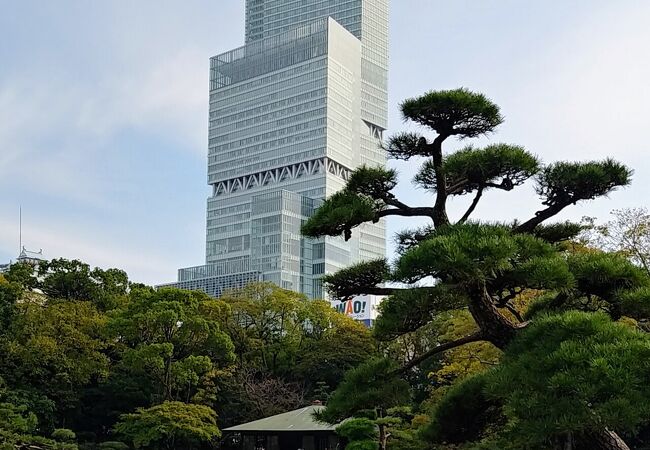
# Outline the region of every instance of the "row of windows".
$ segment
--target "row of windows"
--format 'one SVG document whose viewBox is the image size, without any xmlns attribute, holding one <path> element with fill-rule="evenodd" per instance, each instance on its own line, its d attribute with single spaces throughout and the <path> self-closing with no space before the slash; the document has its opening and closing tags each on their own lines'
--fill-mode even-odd
<svg viewBox="0 0 650 450">
<path fill-rule="evenodd" d="M 388 73 L 386 69 L 380 67 L 364 58 L 362 60 L 361 73 L 361 77 L 364 82 L 369 83 L 373 85 L 381 88 L 385 93 L 387 90 L 388 77 Z"/>
<path fill-rule="evenodd" d="M 272 212 L 278 212 L 282 207 L 281 198 L 273 201 L 267 201 L 261 204 L 255 205 L 255 209 L 260 209 L 255 213 L 260 214 Z M 259 229 L 259 227 L 275 224 L 279 225 L 281 221 L 279 213 L 272 216 L 257 218 L 253 220 L 252 225 L 254 231 Z"/>
<path fill-rule="evenodd" d="M 229 225 L 216 227 L 212 228 L 208 228 L 207 234 L 208 238 L 220 236 L 221 234 L 231 232 L 242 230 L 244 229 L 244 223 L 237 223 Z"/>
<path fill-rule="evenodd" d="M 255 246 L 251 251 L 252 257 L 256 258 L 263 257 L 271 255 L 276 255 L 280 253 L 280 243 L 276 243 L 272 244 Z M 255 267 L 259 267 L 256 263 Z"/>
<path fill-rule="evenodd" d="M 374 245 L 362 243 L 361 242 L 359 246 L 360 252 L 363 252 L 367 254 L 371 254 L 379 256 L 379 255 L 383 255 L 385 250 L 385 246 L 383 245 Z"/>
<path fill-rule="evenodd" d="M 215 209 L 211 209 L 209 208 L 207 216 L 210 217 L 214 217 L 231 214 L 237 213 L 243 211 L 250 211 L 250 203 L 245 204 L 236 205 L 223 208 Z"/>
<path fill-rule="evenodd" d="M 186 281 L 182 281 L 170 285 L 181 289 L 190 290 L 200 290 L 215 298 L 221 296 L 223 292 L 233 289 L 239 289 L 252 282 L 261 280 L 261 274 L 256 272 L 252 273 L 246 273 L 234 275 L 230 275 Z"/>
<path fill-rule="evenodd" d="M 318 242 L 313 244 L 312 249 L 312 255 L 313 259 L 317 260 L 320 259 L 324 259 L 325 255 L 325 243 L 323 242 Z"/>
<path fill-rule="evenodd" d="M 305 92 L 301 97 L 300 101 L 291 101 L 297 97 L 291 97 L 287 100 L 272 103 L 273 106 L 265 107 L 264 103 L 260 102 L 255 110 L 246 110 L 246 106 L 240 105 L 230 108 L 232 112 L 240 111 L 244 110 L 241 114 L 236 114 L 241 118 L 236 120 L 228 120 L 232 115 L 223 120 L 224 124 L 233 125 L 235 129 L 239 129 L 243 126 L 248 126 L 265 122 L 271 122 L 281 116 L 292 113 L 286 106 L 293 105 L 298 108 L 296 112 L 310 109 L 309 106 L 301 106 L 308 101 L 312 102 L 312 109 L 326 104 L 326 91 L 323 89 L 314 89 L 315 83 L 309 83 L 307 91 L 296 88 L 286 94 L 293 94 L 296 92 Z M 214 131 L 223 128 L 228 129 L 223 126 L 219 127 L 212 127 L 211 125 L 210 130 L 214 135 Z M 251 123 L 244 119 L 252 120 Z M 259 115 L 256 113 L 262 111 Z M 287 111 L 283 111 L 286 107 Z"/>
<path fill-rule="evenodd" d="M 210 142 L 215 141 L 223 142 L 240 140 L 240 142 L 245 141 L 248 143 L 248 139 L 252 139 L 251 134 L 265 140 L 276 136 L 294 132 L 305 128 L 294 128 L 307 124 L 315 122 L 312 119 L 316 117 L 324 117 L 326 114 L 326 108 L 320 108 L 303 113 L 291 116 L 268 123 L 262 124 L 249 128 L 245 128 L 223 135 L 218 135 L 213 131 L 210 132 Z M 297 124 L 292 126 L 286 127 L 290 124 Z"/>
<path fill-rule="evenodd" d="M 230 107 L 236 107 L 235 111 L 240 111 L 250 105 L 262 106 L 271 101 L 278 99 L 282 99 L 293 96 L 297 93 L 304 92 L 324 87 L 326 82 L 326 73 L 325 69 L 320 69 L 300 76 L 291 78 L 278 83 L 269 84 L 254 90 L 247 89 L 243 92 L 232 96 L 214 95 L 210 102 L 210 110 L 214 111 L 225 106 Z M 222 113 L 219 117 L 224 117 Z"/>
<path fill-rule="evenodd" d="M 210 102 L 214 101 L 219 98 L 225 98 L 242 93 L 252 92 L 259 88 L 270 85 L 277 85 L 281 82 L 287 79 L 301 79 L 300 75 L 306 73 L 315 73 L 322 72 L 327 65 L 326 59 L 321 59 L 296 65 L 268 76 L 259 78 L 243 83 L 234 86 L 222 88 L 216 92 L 210 94 Z"/>
<path fill-rule="evenodd" d="M 208 242 L 206 250 L 207 256 L 213 256 L 237 252 L 245 251 L 250 249 L 250 235 L 246 234 L 241 236 L 232 237 Z"/>
<path fill-rule="evenodd" d="M 312 150 L 315 148 L 324 148 L 326 144 L 324 133 L 316 133 L 314 134 L 304 134 L 297 136 L 274 140 L 250 146 L 245 146 L 241 147 L 234 145 L 228 148 L 236 148 L 238 149 L 225 153 L 218 153 L 217 148 L 211 149 L 209 159 L 211 163 L 221 162 L 226 165 L 226 161 L 233 160 L 242 156 L 251 155 L 256 158 L 265 153 L 273 154 L 271 151 L 278 152 L 278 147 L 282 147 L 280 152 L 294 154 L 304 150 Z"/>
<path fill-rule="evenodd" d="M 324 274 L 325 272 L 325 263 L 318 263 L 313 265 L 313 269 L 312 273 L 313 275 L 317 275 Z"/>
<path fill-rule="evenodd" d="M 286 17 L 292 14 L 299 17 L 307 15 L 307 20 L 315 17 L 331 15 L 335 14 L 339 15 L 354 8 L 359 13 L 361 13 L 361 0 L 294 0 L 293 2 L 285 0 L 279 1 L 267 0 L 264 6 L 264 10 L 265 16 L 269 17 L 269 20 L 274 17 Z"/>
<path fill-rule="evenodd" d="M 361 239 L 361 243 L 365 242 L 378 246 L 384 246 L 386 241 L 384 235 L 380 236 L 376 236 L 368 233 L 363 233 Z"/>
<path fill-rule="evenodd" d="M 262 141 L 271 140 L 278 137 L 289 135 L 298 135 L 305 130 L 311 129 L 322 128 L 326 123 L 325 117 L 321 117 L 315 120 L 311 120 L 288 127 L 263 133 L 259 135 L 253 136 L 237 141 L 240 146 L 248 145 Z M 214 138 L 210 140 L 210 144 L 214 144 L 218 139 Z"/>
<path fill-rule="evenodd" d="M 179 270 L 179 281 L 185 281 L 222 275 L 245 272 L 249 271 L 250 256 L 241 256 L 240 257 L 224 259 L 207 265 L 182 269 Z"/>
<path fill-rule="evenodd" d="M 287 30 L 293 30 L 305 27 L 305 24 L 297 23 L 279 30 L 273 33 L 265 32 L 265 29 L 269 30 L 264 26 L 264 22 L 259 23 L 261 13 L 266 12 L 267 7 L 268 8 L 272 6 L 268 3 L 263 6 L 257 6 L 251 12 L 246 15 L 247 20 L 250 19 L 250 22 L 247 21 L 246 26 L 246 42 L 257 42 L 266 36 L 278 36 L 278 33 L 282 33 Z M 263 13 L 262 17 L 266 17 L 267 15 Z M 322 16 L 323 18 L 327 16 L 327 14 Z M 314 28 L 313 24 L 312 26 L 307 28 Z M 324 26 L 323 22 L 320 26 Z M 310 25 L 314 22 L 312 21 Z"/>
<path fill-rule="evenodd" d="M 220 162 L 208 165 L 208 172 L 216 177 L 231 178 L 240 174 L 247 174 L 254 173 L 273 168 L 286 166 L 296 162 L 311 160 L 319 156 L 323 156 L 325 152 L 325 140 L 322 138 L 318 139 L 314 139 L 305 143 L 289 146 L 281 149 L 289 155 L 280 158 L 266 159 L 277 154 L 277 150 L 259 153 L 252 157 L 233 160 L 229 162 Z M 305 147 L 316 148 L 308 151 L 295 153 L 295 152 Z M 250 164 L 254 161 L 259 161 L 263 161 L 255 164 Z"/>
<path fill-rule="evenodd" d="M 242 214 L 237 214 L 225 216 L 220 216 L 214 219 L 210 218 L 207 221 L 207 226 L 210 227 L 229 223 L 237 221 L 244 221 L 250 219 L 250 213 L 240 213 Z"/>
<path fill-rule="evenodd" d="M 273 102 L 269 102 L 280 97 L 278 93 L 269 95 L 265 99 L 251 100 L 245 105 L 240 104 L 230 105 L 224 108 L 211 108 L 209 115 L 211 119 L 221 119 L 223 123 L 234 121 L 238 121 L 250 117 L 256 117 L 264 113 L 285 107 L 289 105 L 300 103 L 316 98 L 326 98 L 327 90 L 324 86 L 317 89 L 295 95 L 286 95 L 279 100 Z M 295 89 L 290 92 L 285 92 L 285 94 L 295 93 Z"/>
<path fill-rule="evenodd" d="M 242 118 L 247 117 L 245 120 L 231 120 L 235 116 L 222 117 L 218 119 L 210 121 L 209 127 L 211 131 L 214 130 L 219 133 L 224 133 L 233 130 L 268 121 L 274 120 L 280 117 L 284 117 L 322 107 L 326 104 L 326 99 L 323 97 L 317 99 L 280 109 L 276 109 L 272 112 L 260 115 L 254 115 L 242 113 Z"/>
<path fill-rule="evenodd" d="M 280 5 L 273 8 L 266 7 L 264 11 L 264 23 L 255 31 L 268 36 L 320 17 L 332 16 L 335 20 L 348 28 L 358 32 L 362 13 L 360 0 L 355 0 L 335 1 L 323 2 L 322 0 L 314 1 L 303 1 L 292 3 L 285 2 Z"/>
<path fill-rule="evenodd" d="M 261 149 L 266 148 L 282 147 L 291 144 L 309 141 L 326 134 L 326 127 L 322 127 L 302 133 L 288 136 L 287 137 L 250 146 L 246 146 L 235 143 L 226 144 L 210 149 L 212 155 L 222 150 L 243 147 L 236 151 L 228 153 L 228 156 L 233 158 L 249 154 L 257 154 Z"/>
</svg>

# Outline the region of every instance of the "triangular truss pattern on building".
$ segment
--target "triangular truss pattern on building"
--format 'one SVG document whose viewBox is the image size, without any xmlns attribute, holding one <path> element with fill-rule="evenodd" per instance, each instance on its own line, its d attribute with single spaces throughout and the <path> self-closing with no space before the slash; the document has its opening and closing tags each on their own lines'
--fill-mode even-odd
<svg viewBox="0 0 650 450">
<path fill-rule="evenodd" d="M 347 181 L 351 173 L 350 169 L 335 161 L 327 157 L 323 157 L 315 160 L 296 163 L 288 166 L 274 168 L 253 174 L 243 176 L 218 182 L 214 186 L 214 195 L 219 196 L 225 194 L 229 194 L 244 190 L 248 190 L 263 186 L 267 186 L 297 179 L 307 176 L 318 175 L 327 172 Z"/>
</svg>

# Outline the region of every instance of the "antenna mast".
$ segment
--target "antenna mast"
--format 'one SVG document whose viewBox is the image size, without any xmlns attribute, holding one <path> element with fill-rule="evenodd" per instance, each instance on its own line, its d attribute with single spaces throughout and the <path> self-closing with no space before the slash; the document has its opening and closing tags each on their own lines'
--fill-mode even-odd
<svg viewBox="0 0 650 450">
<path fill-rule="evenodd" d="M 18 254 L 20 255 L 22 251 L 22 207 L 20 204 L 19 209 L 19 252 Z"/>
</svg>

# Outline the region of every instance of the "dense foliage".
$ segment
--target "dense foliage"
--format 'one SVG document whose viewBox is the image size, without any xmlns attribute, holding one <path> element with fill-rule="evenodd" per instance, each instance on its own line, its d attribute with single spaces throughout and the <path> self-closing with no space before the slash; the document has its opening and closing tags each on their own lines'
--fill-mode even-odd
<svg viewBox="0 0 650 450">
<path fill-rule="evenodd" d="M 590 224 L 547 222 L 569 206 L 606 195 L 630 183 L 632 170 L 615 160 L 544 163 L 522 146 L 498 143 L 479 148 L 469 145 L 454 151 L 442 151 L 451 139 L 469 139 L 492 133 L 503 120 L 499 107 L 483 95 L 464 89 L 430 92 L 401 104 L 403 118 L 418 125 L 420 131 L 397 134 L 384 143 L 389 156 L 421 164 L 413 182 L 434 197 L 429 205 L 410 205 L 396 197 L 397 172 L 365 166 L 353 172 L 342 192 L 327 200 L 302 229 L 307 236 L 340 236 L 350 240 L 359 225 L 391 216 L 422 217 L 430 221 L 426 227 L 397 234 L 397 259 L 362 262 L 323 279 L 331 296 L 344 300 L 359 295 L 386 294 L 374 332 L 390 360 L 364 377 L 354 377 L 364 366 L 354 370 L 333 395 L 321 418 L 333 423 L 344 415 L 366 417 L 364 401 L 376 398 L 373 408 L 380 432 L 378 448 L 407 448 L 415 442 L 430 448 L 629 449 L 628 442 L 641 447 L 650 422 L 650 399 L 643 379 L 649 379 L 648 338 L 643 330 L 650 313 L 650 280 L 644 263 L 645 241 L 639 238 L 648 217 L 638 214 L 633 234 L 623 232 L 620 225 L 596 229 L 611 244 L 609 249 L 579 237 Z M 542 205 L 533 216 L 521 222 L 516 209 L 500 223 L 482 222 L 473 216 L 491 190 L 510 191 L 524 185 L 531 180 Z M 400 380 L 409 382 L 411 398 L 400 402 L 428 415 L 426 426 L 410 441 L 391 439 L 387 414 L 394 387 Z M 447 204 L 452 196 L 468 206 L 457 218 L 450 217 Z"/>
<path fill-rule="evenodd" d="M 38 267 L 16 264 L 0 280 L 0 448 L 14 449 L 24 444 L 54 449 L 199 449 L 216 447 L 224 427 L 301 407 L 319 398 L 324 399 L 342 380 L 346 371 L 355 367 L 375 354 L 376 346 L 367 328 L 335 311 L 327 301 L 308 301 L 303 296 L 266 284 L 254 284 L 216 300 L 201 293 L 170 289 L 156 289 L 129 282 L 123 271 L 94 269 L 79 261 L 55 260 Z"/>
</svg>

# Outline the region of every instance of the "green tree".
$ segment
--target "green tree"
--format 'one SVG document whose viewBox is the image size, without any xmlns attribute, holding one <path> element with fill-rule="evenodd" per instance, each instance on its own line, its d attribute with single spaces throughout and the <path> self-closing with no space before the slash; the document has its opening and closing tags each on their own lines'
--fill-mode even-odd
<svg viewBox="0 0 650 450">
<path fill-rule="evenodd" d="M 52 410 L 48 405 L 49 401 L 53 402 L 57 416 L 55 424 L 62 425 L 79 406 L 83 387 L 106 376 L 109 362 L 104 352 L 106 345 L 103 334 L 106 319 L 88 302 L 53 301 L 44 303 L 22 302 L 17 305 L 18 313 L 6 338 L 0 341 L 0 373 L 15 396 L 22 404 L 30 404 L 43 423 L 50 423 Z"/>
<path fill-rule="evenodd" d="M 70 443 L 76 441 L 76 434 L 72 430 L 63 428 L 59 428 L 54 430 L 51 435 L 54 440 L 61 442 L 66 442 Z"/>
<path fill-rule="evenodd" d="M 605 424 L 630 435 L 638 431 L 639 427 L 647 423 L 650 409 L 650 388 L 645 381 L 650 374 L 650 336 L 628 325 L 614 322 L 604 314 L 591 314 L 573 311 L 557 315 L 547 315 L 540 317 L 515 339 L 506 351 L 503 362 L 496 368 L 471 378 L 457 386 L 450 396 L 437 406 L 428 436 L 432 440 L 442 442 L 459 442 L 477 440 L 486 436 L 501 448 L 514 449 L 532 449 L 564 448 L 567 444 L 598 433 Z M 491 436 L 483 434 L 490 423 L 494 425 L 498 420 L 501 424 Z"/>
<path fill-rule="evenodd" d="M 109 329 L 121 349 L 123 367 L 130 372 L 150 380 L 158 393 L 153 401 L 172 400 L 190 401 L 200 388 L 214 375 L 217 368 L 229 366 L 234 360 L 233 345 L 228 335 L 221 330 L 220 319 L 224 305 L 202 293 L 169 288 L 157 290 L 146 288 L 137 288 L 130 293 L 127 306 L 115 312 L 109 321 Z"/>
<path fill-rule="evenodd" d="M 363 324 L 337 312 L 328 301 L 308 301 L 306 307 L 306 320 L 303 335 L 295 360 L 293 376 L 301 379 L 310 381 L 309 386 L 315 389 L 318 382 L 322 382 L 331 387 L 336 387 L 343 379 L 347 371 L 357 366 L 376 354 L 376 345 L 369 330 Z"/>
<path fill-rule="evenodd" d="M 240 290 L 231 291 L 222 296 L 221 300 L 227 303 L 231 310 L 227 320 L 227 329 L 235 345 L 235 351 L 241 364 L 258 368 L 265 372 L 277 375 L 286 373 L 294 364 L 297 350 L 300 345 L 306 318 L 305 312 L 307 300 L 303 295 L 277 287 L 271 283 L 252 283 Z"/>
<path fill-rule="evenodd" d="M 90 301 L 100 310 L 105 311 L 115 308 L 127 293 L 129 284 L 127 275 L 124 271 L 117 269 L 109 269 L 105 270 L 97 268 L 91 269 L 89 265 L 77 260 L 55 259 L 48 262 L 43 262 L 38 265 L 37 272 L 40 279 L 37 285 L 49 298 L 57 299 Z"/>
<path fill-rule="evenodd" d="M 115 427 L 115 432 L 124 438 L 136 448 L 163 449 L 171 450 L 181 448 L 190 450 L 201 445 L 207 445 L 212 446 L 222 434 L 216 424 L 216 414 L 211 408 L 201 405 L 188 404 L 180 402 L 165 402 L 159 405 L 146 409 L 139 409 L 136 413 L 123 415 L 120 421 Z"/>
<path fill-rule="evenodd" d="M 107 441 L 99 444 L 98 447 L 99 450 L 129 450 L 130 447 L 122 442 L 118 441 Z"/>
<path fill-rule="evenodd" d="M 373 339 L 367 328 L 333 309 L 329 302 L 308 300 L 305 296 L 278 287 L 270 283 L 249 284 L 243 289 L 225 294 L 221 299 L 227 303 L 231 312 L 227 320 L 227 329 L 234 342 L 241 368 L 251 369 L 276 377 L 283 377 L 290 381 L 306 381 L 309 389 L 314 389 L 317 382 L 324 382 L 332 387 L 338 385 L 347 370 L 356 366 L 370 357 L 375 351 Z"/>
<path fill-rule="evenodd" d="M 650 387 L 645 381 L 650 375 L 650 336 L 627 325 L 614 323 L 605 314 L 588 314 L 577 312 L 569 312 L 564 314 L 540 317 L 514 341 L 507 351 L 502 365 L 489 374 L 487 390 L 490 396 L 504 401 L 503 408 L 509 420 L 507 432 L 514 423 L 517 437 L 529 448 L 547 448 L 548 436 L 577 435 L 591 436 L 599 431 L 603 425 L 622 432 L 633 433 L 650 418 Z"/>
<path fill-rule="evenodd" d="M 497 364 L 502 353 L 488 342 L 475 342 L 446 351 L 442 358 L 441 367 L 431 375 L 441 384 L 450 384 L 458 380 L 487 369 Z M 449 318 L 441 324 L 440 335 L 441 342 L 452 342 L 464 336 L 470 335 L 476 331 L 476 325 L 467 311 L 455 311 Z"/>
<path fill-rule="evenodd" d="M 0 429 L 6 431 L 14 433 L 27 434 L 32 433 L 36 430 L 38 422 L 36 415 L 28 411 L 26 407 L 22 406 L 17 406 L 10 403 L 0 403 Z"/>
<path fill-rule="evenodd" d="M 38 282 L 35 271 L 34 266 L 24 263 L 15 263 L 17 264 L 12 264 L 6 274 L 7 281 L 16 283 L 26 290 L 34 289 L 38 286 Z"/>
<path fill-rule="evenodd" d="M 24 406 L 17 406 L 13 404 L 0 402 L 0 450 L 13 450 L 17 448 L 46 448 L 54 450 L 77 450 L 77 445 L 70 443 L 60 443 L 50 439 L 35 435 L 38 428 L 38 421 L 36 415 Z"/>
<path fill-rule="evenodd" d="M 17 311 L 16 305 L 22 294 L 22 288 L 17 282 L 10 282 L 0 274 L 0 336 L 4 334 L 9 328 Z"/>
<path fill-rule="evenodd" d="M 316 414 L 318 419 L 332 424 L 337 424 L 350 417 L 362 417 L 373 420 L 373 424 L 378 428 L 377 443 L 381 450 L 386 450 L 389 436 L 389 426 L 397 422 L 388 413 L 389 409 L 409 402 L 409 385 L 395 375 L 395 363 L 387 359 L 374 358 L 353 369 L 347 373 L 342 383 L 329 399 L 325 409 Z M 365 442 L 365 438 L 360 440 Z"/>
<path fill-rule="evenodd" d="M 336 433 L 347 441 L 346 450 L 376 450 L 378 437 L 377 428 L 375 422 L 367 418 L 354 418 L 343 423 L 336 428 Z"/>
<path fill-rule="evenodd" d="M 454 385 L 470 376 L 481 373 L 497 365 L 501 357 L 502 352 L 489 342 L 479 341 L 451 349 L 431 359 L 437 363 L 426 375 L 431 384 L 427 391 L 428 397 L 424 400 L 423 407 L 427 408 L 431 405 L 435 405 Z M 467 310 L 449 312 L 448 317 L 442 317 L 440 321 L 436 323 L 437 328 L 435 333 L 438 345 L 456 341 L 458 339 L 476 332 L 476 324 Z M 420 369 L 425 368 L 427 364 L 421 364 Z"/>
<path fill-rule="evenodd" d="M 222 379 L 218 390 L 216 402 L 221 409 L 220 422 L 228 425 L 248 421 L 302 407 L 311 398 L 322 400 L 323 384 L 333 390 L 341 381 L 346 371 L 358 365 L 375 353 L 374 341 L 368 329 L 334 310 L 328 301 L 309 300 L 303 295 L 280 288 L 271 283 L 252 283 L 241 289 L 228 292 L 220 298 L 228 305 L 225 317 L 225 328 L 233 340 L 237 357 L 236 368 L 229 379 Z"/>
<path fill-rule="evenodd" d="M 435 346 L 415 357 L 400 370 L 406 372 L 439 353 L 474 342 L 485 341 L 503 350 L 534 321 L 524 321 L 512 302 L 532 292 L 550 296 L 555 309 L 579 307 L 583 301 L 605 306 L 615 319 L 625 313 L 620 293 L 642 288 L 648 281 L 633 266 L 610 255 L 576 257 L 568 260 L 555 243 L 574 238 L 581 230 L 581 226 L 568 223 L 545 224 L 568 206 L 605 195 L 630 182 L 631 169 L 611 159 L 581 163 L 559 162 L 543 166 L 535 156 L 520 146 L 495 143 L 484 148 L 467 147 L 451 153 L 443 153 L 443 143 L 450 138 L 468 139 L 491 133 L 503 121 L 498 106 L 482 95 L 463 89 L 434 91 L 402 103 L 401 108 L 405 120 L 414 122 L 435 135 L 433 139 L 419 133 L 401 133 L 387 140 L 386 150 L 393 158 L 423 160 L 414 182 L 434 196 L 431 206 L 413 206 L 397 199 L 393 191 L 397 183 L 397 172 L 380 168 L 361 167 L 352 173 L 343 191 L 330 197 L 303 227 L 303 233 L 310 237 L 343 235 L 348 240 L 357 225 L 390 216 L 421 216 L 430 219 L 430 225 L 423 229 L 406 231 L 398 235 L 399 256 L 393 264 L 380 260 L 360 263 L 323 279 L 332 297 L 342 299 L 365 294 L 387 294 L 377 326 L 377 336 L 386 340 L 422 328 L 444 313 L 467 308 L 476 324 L 476 331 L 458 339 Z M 534 179 L 543 206 L 527 221 L 505 224 L 488 224 L 469 220 L 490 189 L 509 191 L 521 185 L 530 178 Z M 608 448 L 626 448 L 611 429 L 617 424 L 604 422 L 592 440 L 598 445 L 611 438 L 617 442 Z M 466 210 L 455 222 L 450 219 L 447 209 L 449 198 L 471 196 Z"/>
</svg>

